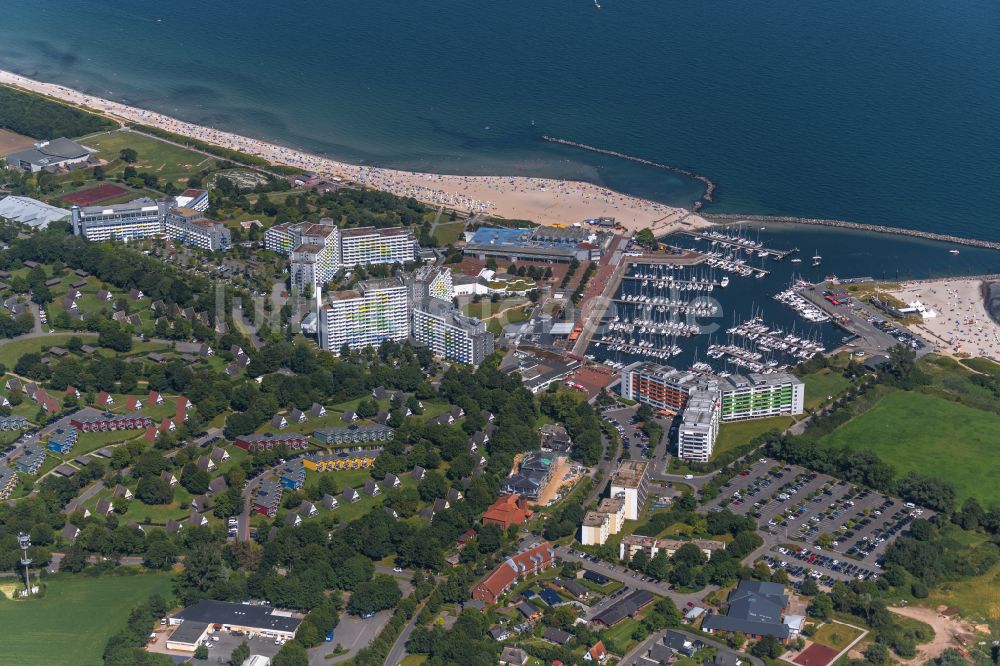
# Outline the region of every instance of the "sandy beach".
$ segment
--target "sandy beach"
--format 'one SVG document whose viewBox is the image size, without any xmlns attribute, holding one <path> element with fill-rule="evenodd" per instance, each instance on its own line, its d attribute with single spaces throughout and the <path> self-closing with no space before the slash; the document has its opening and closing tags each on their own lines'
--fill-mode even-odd
<svg viewBox="0 0 1000 666">
<path fill-rule="evenodd" d="M 274 164 L 288 165 L 328 177 L 337 177 L 402 196 L 410 196 L 428 204 L 516 219 L 528 219 L 543 224 L 573 224 L 590 217 L 611 216 L 632 231 L 651 226 L 661 234 L 673 229 L 709 226 L 708 221 L 683 209 L 632 197 L 588 183 L 538 178 L 491 176 L 467 176 L 421 173 L 347 164 L 267 142 L 186 122 L 158 113 L 115 102 L 55 84 L 38 81 L 0 69 L 0 83 L 12 85 L 103 113 L 121 122 L 143 124 L 263 158 Z"/>
<path fill-rule="evenodd" d="M 941 279 L 933 282 L 903 283 L 900 289 L 890 293 L 906 303 L 918 300 L 927 308 L 936 312 L 936 317 L 926 318 L 916 328 L 923 333 L 930 333 L 927 337 L 938 344 L 940 353 L 954 357 L 959 354 L 985 357 L 1000 361 L 1000 328 L 989 315 L 986 309 L 980 280 Z"/>
</svg>

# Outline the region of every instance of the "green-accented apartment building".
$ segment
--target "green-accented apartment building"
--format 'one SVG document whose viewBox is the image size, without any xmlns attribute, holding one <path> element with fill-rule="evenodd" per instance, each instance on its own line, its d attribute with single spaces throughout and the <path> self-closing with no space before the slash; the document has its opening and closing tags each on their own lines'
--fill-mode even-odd
<svg viewBox="0 0 1000 666">
<path fill-rule="evenodd" d="M 804 384 L 799 378 L 786 373 L 734 375 L 720 379 L 719 385 L 721 396 L 721 418 L 723 422 L 755 419 L 775 416 L 801 414 L 804 410 Z"/>
</svg>

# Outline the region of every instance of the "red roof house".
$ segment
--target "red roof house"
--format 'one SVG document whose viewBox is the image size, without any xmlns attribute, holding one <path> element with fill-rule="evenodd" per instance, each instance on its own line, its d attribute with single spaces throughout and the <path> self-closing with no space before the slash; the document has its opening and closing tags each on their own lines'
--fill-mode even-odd
<svg viewBox="0 0 1000 666">
<path fill-rule="evenodd" d="M 487 509 L 482 518 L 483 524 L 495 524 L 505 530 L 512 525 L 521 525 L 534 514 L 528 509 L 526 500 L 515 494 L 502 496 Z"/>
<path fill-rule="evenodd" d="M 478 583 L 472 590 L 472 598 L 481 600 L 486 603 L 493 604 L 517 581 L 523 577 L 533 575 L 552 567 L 556 565 L 556 556 L 552 545 L 546 541 L 527 550 L 521 552 L 509 558 Z"/>
</svg>

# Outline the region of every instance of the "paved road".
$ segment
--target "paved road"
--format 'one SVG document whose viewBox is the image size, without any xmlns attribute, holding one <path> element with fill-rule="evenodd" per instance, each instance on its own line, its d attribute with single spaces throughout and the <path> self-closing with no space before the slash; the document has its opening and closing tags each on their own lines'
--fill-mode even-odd
<svg viewBox="0 0 1000 666">
<path fill-rule="evenodd" d="M 688 602 L 700 603 L 703 598 L 719 588 L 710 585 L 695 593 L 682 593 L 672 590 L 668 584 L 659 582 L 654 580 L 644 581 L 640 578 L 632 578 L 632 571 L 615 564 L 613 570 L 608 563 L 601 561 L 595 562 L 584 560 L 581 556 L 570 554 L 568 548 L 564 546 L 556 546 L 557 554 L 565 561 L 572 561 L 580 563 L 586 568 L 602 574 L 610 578 L 621 582 L 633 589 L 643 589 L 658 595 L 670 597 L 680 609 L 685 607 Z"/>
<path fill-rule="evenodd" d="M 103 481 L 98 480 L 97 482 L 88 487 L 64 507 L 63 512 L 68 515 L 87 502 L 91 498 L 105 488 Z"/>
</svg>

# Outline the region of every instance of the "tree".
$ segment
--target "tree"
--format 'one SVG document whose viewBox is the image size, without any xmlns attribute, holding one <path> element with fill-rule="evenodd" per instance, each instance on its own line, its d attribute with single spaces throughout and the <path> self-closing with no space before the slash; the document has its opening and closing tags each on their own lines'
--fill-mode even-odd
<svg viewBox="0 0 1000 666">
<path fill-rule="evenodd" d="M 304 646 L 296 640 L 292 640 L 285 643 L 272 660 L 272 666 L 309 666 L 309 656 Z"/>
<path fill-rule="evenodd" d="M 800 594 L 807 596 L 815 596 L 819 591 L 818 585 L 814 579 L 810 577 L 806 577 L 803 581 L 800 588 Z"/>
<path fill-rule="evenodd" d="M 138 155 L 137 151 L 131 148 L 123 148 L 119 153 L 119 157 L 128 164 L 132 164 L 138 161 Z"/>
<path fill-rule="evenodd" d="M 213 545 L 209 543 L 200 543 L 188 554 L 184 562 L 184 570 L 178 578 L 179 587 L 183 588 L 182 595 L 186 597 L 189 602 L 202 598 L 222 574 L 222 565 L 220 556 Z"/>
<path fill-rule="evenodd" d="M 243 662 L 249 658 L 251 653 L 249 645 L 246 641 L 242 641 L 232 652 L 229 661 L 230 666 L 242 666 Z"/>
<path fill-rule="evenodd" d="M 784 653 L 785 649 L 779 640 L 772 636 L 764 636 L 761 640 L 757 641 L 750 649 L 751 654 L 758 657 L 763 658 L 777 659 L 780 655 Z"/>
<path fill-rule="evenodd" d="M 364 615 L 392 608 L 400 601 L 402 594 L 396 581 L 392 576 L 384 575 L 378 575 L 372 581 L 359 584 L 350 598 L 347 608 L 349 612 L 356 615 Z"/>
<path fill-rule="evenodd" d="M 820 619 L 827 619 L 833 611 L 834 605 L 829 595 L 821 593 L 815 596 L 812 602 L 808 607 L 807 612 L 810 616 Z"/>
<path fill-rule="evenodd" d="M 168 481 L 162 479 L 158 476 L 144 476 L 140 481 L 137 487 L 135 495 L 139 499 L 144 503 L 156 505 L 169 504 L 173 499 L 173 490 Z"/>
<path fill-rule="evenodd" d="M 881 666 L 889 661 L 889 652 L 885 645 L 877 642 L 874 642 L 864 651 L 865 661 L 874 666 Z"/>
<path fill-rule="evenodd" d="M 654 234 L 651 229 L 647 227 L 636 233 L 633 239 L 636 243 L 650 249 L 654 248 L 658 245 Z"/>
<path fill-rule="evenodd" d="M 436 472 L 427 472 L 422 480 L 418 483 L 418 491 L 422 500 L 428 502 L 445 497 L 448 488 L 445 478 L 440 474 Z"/>
<path fill-rule="evenodd" d="M 208 660 L 209 656 L 208 648 L 204 645 L 199 645 L 196 649 L 194 654 L 194 658 L 200 661 L 204 661 Z"/>
</svg>

